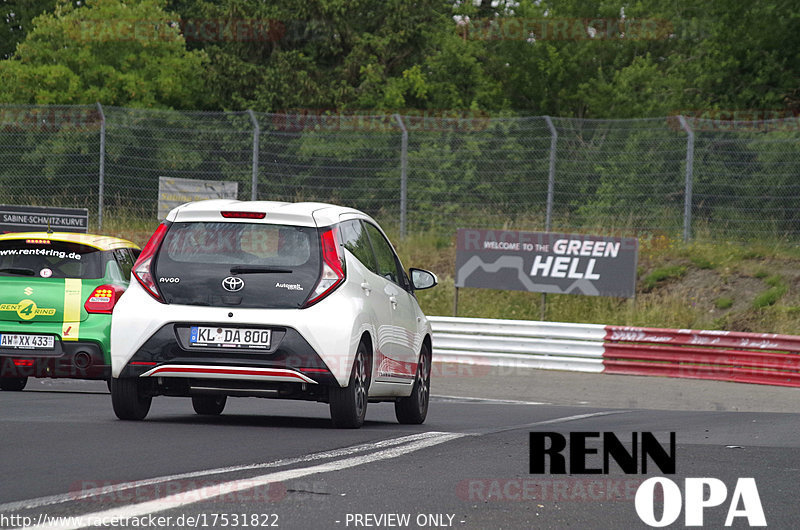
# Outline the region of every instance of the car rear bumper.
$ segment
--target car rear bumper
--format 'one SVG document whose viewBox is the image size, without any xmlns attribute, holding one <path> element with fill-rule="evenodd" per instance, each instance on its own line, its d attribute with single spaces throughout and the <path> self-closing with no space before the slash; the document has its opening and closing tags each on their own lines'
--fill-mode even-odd
<svg viewBox="0 0 800 530">
<path fill-rule="evenodd" d="M 52 350 L 24 350 L 0 349 L 0 377 L 39 377 L 62 378 L 91 379 L 106 379 L 110 377 L 111 367 L 106 361 L 102 350 L 98 344 L 90 341 L 79 341 L 61 342 L 56 339 L 56 348 Z"/>
<path fill-rule="evenodd" d="M 327 365 L 312 347 L 296 330 L 286 327 L 270 327 L 273 339 L 269 349 L 264 351 L 234 350 L 219 348 L 193 347 L 187 342 L 188 328 L 184 323 L 167 323 L 155 332 L 134 354 L 120 371 L 119 377 L 134 377 L 151 378 L 155 377 L 246 380 L 253 381 L 334 385 L 338 383 Z"/>
<path fill-rule="evenodd" d="M 355 303 L 348 297 L 330 297 L 307 309 L 279 309 L 225 308 L 158 303 L 137 284 L 132 284 L 115 306 L 111 329 L 112 377 L 138 377 L 147 371 L 164 363 L 287 369 L 302 373 L 321 385 L 335 384 L 347 386 L 356 349 L 363 333 L 374 331 Z M 189 338 L 192 326 L 210 326 L 224 328 L 269 329 L 272 337 L 269 350 L 221 349 L 193 347 Z"/>
</svg>

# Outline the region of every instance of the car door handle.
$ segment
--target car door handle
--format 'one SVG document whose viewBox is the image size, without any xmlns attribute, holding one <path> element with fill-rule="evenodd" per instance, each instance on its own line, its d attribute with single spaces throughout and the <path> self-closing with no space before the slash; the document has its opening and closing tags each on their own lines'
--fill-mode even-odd
<svg viewBox="0 0 800 530">
<path fill-rule="evenodd" d="M 397 306 L 397 300 L 396 296 L 392 295 L 389 298 L 389 300 L 392 305 L 392 306 L 394 310 Z"/>
<path fill-rule="evenodd" d="M 371 288 L 370 284 L 366 282 L 362 282 L 360 286 L 367 294 L 370 294 L 372 289 Z"/>
</svg>

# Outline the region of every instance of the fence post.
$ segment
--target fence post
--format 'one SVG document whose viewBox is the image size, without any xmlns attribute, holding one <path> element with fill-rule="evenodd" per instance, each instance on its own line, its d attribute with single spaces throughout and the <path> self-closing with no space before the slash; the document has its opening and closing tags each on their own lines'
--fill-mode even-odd
<svg viewBox="0 0 800 530">
<path fill-rule="evenodd" d="M 549 232 L 551 230 L 552 216 L 552 212 L 554 197 L 555 169 L 557 142 L 558 136 L 557 129 L 555 128 L 550 116 L 543 116 L 551 133 L 551 141 L 549 161 L 548 188 L 546 210 L 546 220 L 545 231 Z"/>
<path fill-rule="evenodd" d="M 252 109 L 248 109 L 247 111 L 254 127 L 253 140 L 252 168 L 251 193 L 251 200 L 253 201 L 257 200 L 258 173 L 259 159 L 260 126 L 256 117 Z"/>
<path fill-rule="evenodd" d="M 551 140 L 549 161 L 548 182 L 548 187 L 546 208 L 545 231 L 550 232 L 552 225 L 552 213 L 554 198 L 555 170 L 558 133 L 554 125 L 550 116 L 545 115 L 544 117 L 551 134 Z M 541 302 L 540 321 L 546 321 L 547 294 L 543 292 L 541 295 Z"/>
<path fill-rule="evenodd" d="M 684 215 L 684 225 L 683 238 L 685 243 L 689 241 L 691 237 L 691 219 L 693 172 L 694 150 L 694 133 L 683 115 L 678 116 L 682 128 L 687 132 L 686 168 L 685 173 L 685 192 Z"/>
<path fill-rule="evenodd" d="M 105 161 L 106 122 L 104 112 L 100 102 L 96 102 L 96 106 L 101 118 L 100 139 L 99 181 L 98 186 L 99 197 L 98 195 L 98 231 L 102 231 L 103 225 L 104 191 Z"/>
<path fill-rule="evenodd" d="M 401 168 L 400 211 L 400 234 L 401 238 L 406 238 L 407 195 L 407 160 L 408 138 L 408 132 L 400 115 L 394 113 L 394 117 L 401 129 L 402 133 L 401 156 Z"/>
</svg>

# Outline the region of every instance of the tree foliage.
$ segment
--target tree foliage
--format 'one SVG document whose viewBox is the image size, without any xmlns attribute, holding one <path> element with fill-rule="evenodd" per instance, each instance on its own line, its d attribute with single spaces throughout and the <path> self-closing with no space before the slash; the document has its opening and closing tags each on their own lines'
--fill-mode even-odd
<svg viewBox="0 0 800 530">
<path fill-rule="evenodd" d="M 46 11 L 50 11 L 56 6 L 56 0 L 1 0 L 0 5 L 0 59 L 8 59 L 14 52 L 18 43 L 22 41 L 30 30 L 32 23 L 32 19 Z"/>
<path fill-rule="evenodd" d="M 236 110 L 248 108 L 266 112 L 299 108 L 358 109 L 467 109 L 525 114 L 597 118 L 650 117 L 697 109 L 784 109 L 795 112 L 800 106 L 800 19 L 791 0 L 719 0 L 709 4 L 683 0 L 455 0 L 312 0 L 308 2 L 245 0 L 89 0 L 85 3 L 65 0 L 5 0 L 0 7 L 0 53 L 15 55 L 0 62 L 0 80 L 11 89 L 3 91 L 2 102 L 76 103 L 96 99 L 109 104 Z M 140 38 L 125 37 L 138 26 Z"/>
<path fill-rule="evenodd" d="M 551 131 L 543 116 L 553 116 L 558 131 L 553 208 L 562 228 L 657 226 L 680 232 L 685 198 L 686 131 L 668 115 L 755 110 L 755 117 L 800 113 L 800 18 L 792 0 L 719 0 L 703 3 L 686 0 L 329 0 L 0 0 L 0 53 L 14 54 L 0 61 L 0 104 L 95 104 L 192 110 L 255 110 L 261 123 L 260 192 L 272 198 L 339 200 L 377 213 L 397 210 L 402 130 L 392 114 L 442 116 L 455 121 L 418 127 L 408 118 L 407 199 L 433 225 L 479 217 L 488 224 L 512 218 L 540 219 L 548 186 Z M 252 121 L 248 113 L 206 114 L 108 109 L 107 186 L 125 202 L 131 194 L 141 197 L 137 181 L 155 197 L 154 176 L 191 174 L 239 181 L 245 191 L 251 178 Z M 727 230 L 743 230 L 760 219 L 756 210 L 768 212 L 776 233 L 793 230 L 800 214 L 786 197 L 798 195 L 793 161 L 799 158 L 795 132 L 715 133 L 713 120 L 697 128 L 694 167 L 694 219 Z M 22 162 L 45 184 L 57 189 L 76 163 L 50 155 L 64 152 L 88 167 L 93 164 L 95 129 L 71 131 L 69 124 L 52 136 L 27 129 L 51 122 L 28 118 L 5 129 L 7 137 L 26 148 Z M 271 113 L 307 109 L 313 114 L 386 114 L 388 122 L 377 128 L 269 124 Z M 459 116 L 540 116 L 462 127 Z M 19 175 L 13 163 L 0 168 L 0 179 L 10 194 Z M 600 121 L 615 118 L 660 118 L 630 122 Z M 91 182 L 93 169 L 81 175 Z"/>
<path fill-rule="evenodd" d="M 85 6 L 76 7 L 68 2 L 59 3 L 52 12 L 46 12 L 33 19 L 33 28 L 18 46 L 13 57 L 0 62 L 0 84 L 5 88 L 0 94 L 0 103 L 51 104 L 75 104 L 100 102 L 104 104 L 140 107 L 193 107 L 201 103 L 202 87 L 201 74 L 206 55 L 201 51 L 188 51 L 174 15 L 164 10 L 165 4 L 160 0 L 141 0 L 131 3 L 114 0 L 88 0 Z"/>
</svg>

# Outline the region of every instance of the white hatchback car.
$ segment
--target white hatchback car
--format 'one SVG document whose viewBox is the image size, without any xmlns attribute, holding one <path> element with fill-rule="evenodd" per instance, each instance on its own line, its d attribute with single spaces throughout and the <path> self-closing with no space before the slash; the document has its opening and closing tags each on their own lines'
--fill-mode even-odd
<svg viewBox="0 0 800 530">
<path fill-rule="evenodd" d="M 413 267 L 407 275 L 387 237 L 373 219 L 358 210 L 320 203 L 249 202 L 216 200 L 188 203 L 172 210 L 147 243 L 133 268 L 134 280 L 115 306 L 111 329 L 112 401 L 115 414 L 123 420 L 142 420 L 148 413 L 153 396 L 190 396 L 197 414 L 216 415 L 223 411 L 228 396 L 250 396 L 310 400 L 329 403 L 332 420 L 336 427 L 357 428 L 363 424 L 368 401 L 394 401 L 398 422 L 419 424 L 425 420 L 429 401 L 431 361 L 431 326 L 416 301 L 414 290 L 433 287 L 438 281 L 433 273 Z"/>
</svg>

